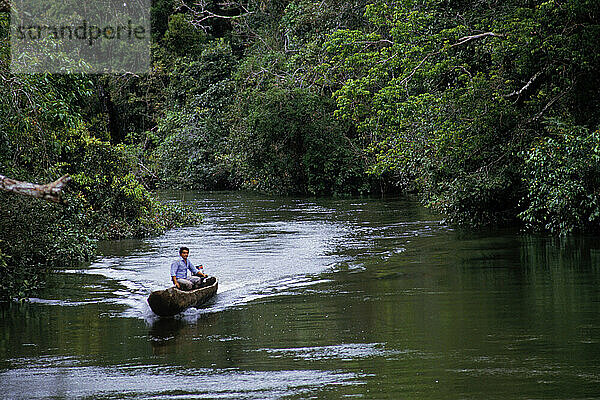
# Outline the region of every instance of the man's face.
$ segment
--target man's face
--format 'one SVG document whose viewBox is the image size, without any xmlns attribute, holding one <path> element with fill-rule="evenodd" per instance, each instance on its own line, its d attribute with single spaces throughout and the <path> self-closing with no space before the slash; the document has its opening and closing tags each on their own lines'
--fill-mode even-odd
<svg viewBox="0 0 600 400">
<path fill-rule="evenodd" d="M 189 251 L 188 250 L 184 250 L 180 252 L 181 257 L 185 260 L 187 260 L 189 253 Z"/>
</svg>

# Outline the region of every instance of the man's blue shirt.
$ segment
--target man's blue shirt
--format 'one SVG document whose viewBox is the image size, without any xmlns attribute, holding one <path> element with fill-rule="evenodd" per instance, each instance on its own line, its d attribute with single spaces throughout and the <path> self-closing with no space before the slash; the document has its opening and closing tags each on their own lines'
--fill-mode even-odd
<svg viewBox="0 0 600 400">
<path fill-rule="evenodd" d="M 171 264 L 171 276 L 174 276 L 179 279 L 181 278 L 184 279 L 187 277 L 187 269 L 189 269 L 194 275 L 200 271 L 187 259 L 187 263 L 181 258 Z"/>
</svg>

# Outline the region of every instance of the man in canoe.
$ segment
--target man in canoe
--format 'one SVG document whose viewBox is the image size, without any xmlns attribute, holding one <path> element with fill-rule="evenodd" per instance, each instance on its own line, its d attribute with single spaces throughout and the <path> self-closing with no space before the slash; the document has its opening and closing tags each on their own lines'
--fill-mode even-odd
<svg viewBox="0 0 600 400">
<path fill-rule="evenodd" d="M 171 277 L 174 284 L 178 289 L 185 290 L 190 290 L 202 287 L 204 279 L 208 276 L 199 270 L 204 268 L 201 264 L 197 269 L 188 259 L 189 251 L 188 247 L 181 247 L 179 251 L 180 258 L 171 264 Z M 188 277 L 187 274 L 188 268 L 191 272 L 192 276 Z"/>
</svg>

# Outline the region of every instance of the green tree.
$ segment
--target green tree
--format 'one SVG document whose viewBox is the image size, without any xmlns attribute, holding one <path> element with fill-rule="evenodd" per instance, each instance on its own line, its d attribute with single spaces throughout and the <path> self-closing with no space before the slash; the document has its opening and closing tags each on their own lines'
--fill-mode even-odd
<svg viewBox="0 0 600 400">
<path fill-rule="evenodd" d="M 66 195 L 67 207 L 9 193 L 0 193 L 0 267 L 3 278 L 0 288 L 0 300 L 28 296 L 43 283 L 45 275 L 56 268 L 79 264 L 93 254 L 96 239 L 149 235 L 179 225 L 184 221 L 184 211 L 165 206 L 153 198 L 138 178 L 139 161 L 134 146 L 114 145 L 108 141 L 98 117 L 102 112 L 95 108 L 96 95 L 94 78 L 86 75 L 14 74 L 10 72 L 8 45 L 8 17 L 4 12 L 0 17 L 0 80 L 5 83 L 0 86 L 0 170 L 3 175 L 24 181 L 46 183 L 68 172 L 73 178 Z M 100 137 L 89 130 L 90 125 L 96 129 Z"/>
<path fill-rule="evenodd" d="M 240 185 L 245 188 L 256 189 L 264 192 L 283 194 L 295 193 L 317 195 L 364 193 L 371 189 L 368 182 L 363 177 L 364 166 L 352 145 L 351 141 L 346 135 L 348 127 L 338 123 L 332 116 L 332 104 L 327 98 L 303 89 L 288 90 L 275 87 L 264 92 L 253 92 L 243 94 L 242 99 L 252 99 L 237 104 L 241 108 L 234 113 L 242 116 L 234 127 L 231 156 Z"/>
<path fill-rule="evenodd" d="M 547 1 L 457 2 L 431 0 L 427 1 L 380 1 L 368 6 L 365 15 L 370 22 L 368 29 L 340 30 L 330 36 L 327 46 L 330 60 L 322 66 L 329 79 L 341 86 L 335 95 L 338 106 L 337 115 L 356 124 L 372 157 L 371 172 L 377 175 L 391 172 L 403 177 L 433 205 L 446 212 L 451 220 L 481 223 L 513 220 L 518 214 L 523 191 L 521 151 L 541 135 L 546 136 L 543 119 L 551 117 L 591 128 L 597 127 L 599 114 L 589 108 L 598 104 L 599 71 L 598 42 L 600 6 L 595 2 L 574 0 L 566 2 Z"/>
<path fill-rule="evenodd" d="M 548 136 L 539 138 L 527 149 L 523 151 L 524 163 L 524 183 L 527 191 L 522 203 L 526 209 L 519 215 L 529 228 L 536 230 L 546 230 L 559 235 L 587 229 L 597 230 L 600 212 L 600 131 L 589 132 L 586 128 L 562 123 L 557 121 L 550 121 L 548 125 Z"/>
</svg>

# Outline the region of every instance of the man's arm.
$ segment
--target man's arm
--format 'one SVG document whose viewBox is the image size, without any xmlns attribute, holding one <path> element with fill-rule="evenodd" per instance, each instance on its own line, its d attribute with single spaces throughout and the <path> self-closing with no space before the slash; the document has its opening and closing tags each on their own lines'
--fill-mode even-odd
<svg viewBox="0 0 600 400">
<path fill-rule="evenodd" d="M 173 282 L 176 287 L 180 289 L 180 285 L 177 280 L 176 276 L 177 268 L 177 262 L 173 262 L 171 265 L 171 277 Z"/>
</svg>

